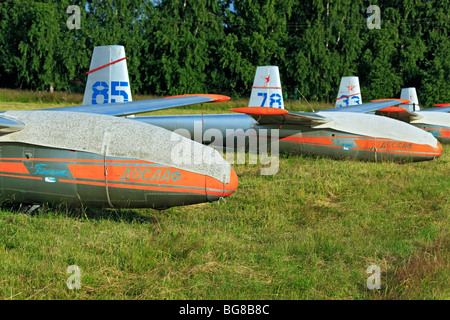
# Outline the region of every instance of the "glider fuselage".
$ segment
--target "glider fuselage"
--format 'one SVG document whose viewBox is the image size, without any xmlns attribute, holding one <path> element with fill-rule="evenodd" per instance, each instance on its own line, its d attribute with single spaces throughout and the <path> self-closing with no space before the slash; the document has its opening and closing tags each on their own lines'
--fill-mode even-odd
<svg viewBox="0 0 450 320">
<path fill-rule="evenodd" d="M 412 126 L 402 123 L 399 131 L 407 130 L 401 134 L 391 134 L 377 135 L 376 131 L 380 124 L 386 127 L 400 123 L 392 119 L 354 113 L 345 115 L 336 113 L 336 117 L 340 118 L 344 116 L 352 118 L 345 123 L 312 127 L 311 126 L 286 124 L 282 125 L 272 124 L 259 125 L 253 118 L 243 114 L 185 115 L 136 117 L 135 120 L 159 126 L 181 134 L 185 132 L 189 134 L 191 138 L 198 142 L 217 147 L 225 147 L 234 146 L 234 149 L 242 149 L 242 143 L 238 143 L 239 138 L 245 137 L 245 150 L 249 150 L 251 138 L 270 138 L 273 134 L 272 130 L 276 130 L 279 137 L 279 152 L 286 153 L 326 156 L 336 158 L 353 158 L 374 161 L 380 160 L 411 161 L 418 161 L 431 160 L 442 155 L 442 147 L 438 144 L 433 145 L 434 138 L 425 136 L 425 142 L 413 136 L 423 136 L 424 132 Z M 375 123 L 367 122 L 368 118 Z"/>
<path fill-rule="evenodd" d="M 106 207 L 123 208 L 147 208 L 164 209 L 168 207 L 199 203 L 217 200 L 221 197 L 229 196 L 234 190 L 226 190 L 220 182 L 204 175 L 164 165 L 128 158 L 105 157 L 93 153 L 59 149 L 23 144 L 1 143 L 0 148 L 0 198 L 2 202 L 41 203 L 64 204 L 71 207 L 88 207 L 102 208 Z"/>
<path fill-rule="evenodd" d="M 439 112 L 429 111 L 416 111 L 415 113 L 420 115 L 420 118 L 416 119 L 411 119 L 411 124 L 426 131 L 430 133 L 437 139 L 442 143 L 449 144 L 450 142 L 450 113 Z"/>
<path fill-rule="evenodd" d="M 61 204 L 73 207 L 155 208 L 162 209 L 170 207 L 214 201 L 232 194 L 237 186 L 237 177 L 233 169 L 220 155 L 217 151 L 181 137 L 163 129 L 121 118 L 92 114 L 65 112 L 37 111 L 5 112 L 4 116 L 24 124 L 24 129 L 0 137 L 0 202 L 17 202 L 29 204 Z M 176 163 L 178 159 L 171 156 L 173 149 L 180 145 L 190 148 L 197 148 L 203 153 L 217 154 L 216 162 L 202 163 L 196 164 L 189 158 L 184 159 L 186 163 Z"/>
</svg>

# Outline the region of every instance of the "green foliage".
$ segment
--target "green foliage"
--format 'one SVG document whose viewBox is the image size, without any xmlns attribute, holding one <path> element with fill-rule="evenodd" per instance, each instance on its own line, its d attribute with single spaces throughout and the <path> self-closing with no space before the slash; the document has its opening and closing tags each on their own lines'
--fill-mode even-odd
<svg viewBox="0 0 450 320">
<path fill-rule="evenodd" d="M 87 1 L 87 8 L 84 13 L 85 17 L 80 30 L 80 36 L 75 38 L 75 42 L 82 42 L 85 47 L 84 53 L 87 57 L 83 63 L 83 76 L 89 68 L 89 64 L 93 48 L 96 46 L 111 45 L 123 45 L 127 56 L 131 58 L 127 62 L 131 85 L 132 92 L 139 92 L 142 88 L 145 77 L 142 64 L 146 61 L 144 48 L 149 44 L 145 39 L 144 26 L 146 21 L 152 16 L 153 10 L 153 5 L 148 1 L 131 0 L 127 1 Z M 84 7 L 85 3 L 79 6 Z"/>
<path fill-rule="evenodd" d="M 294 96 L 296 86 L 310 101 L 334 101 L 341 76 L 359 75 L 364 102 L 376 98 L 399 97 L 401 87 L 416 87 L 423 106 L 450 101 L 450 85 L 449 2 L 410 0 L 401 2 L 390 0 L 372 1 L 381 9 L 381 29 L 368 29 L 368 1 L 336 0 L 308 0 L 304 1 L 284 0 L 161 0 L 152 2 L 148 0 L 70 1 L 41 1 L 7 0 L 0 3 L 0 87 L 47 90 L 51 87 L 60 90 L 83 88 L 93 46 L 115 44 L 125 45 L 133 93 L 164 95 L 205 92 L 229 94 L 235 96 L 248 96 L 256 67 L 262 65 L 279 65 L 283 86 L 290 97 Z M 81 29 L 68 29 L 66 22 L 70 15 L 66 12 L 67 6 L 76 4 L 81 8 Z"/>
<path fill-rule="evenodd" d="M 443 102 L 450 101 L 450 58 L 449 21 L 449 13 L 450 5 L 448 1 L 433 3 L 427 2 L 423 5 L 428 28 L 423 31 L 427 49 L 425 53 L 425 58 L 423 62 L 422 74 L 423 76 L 421 91 L 417 92 L 423 96 L 421 104 L 429 106 L 437 102 Z"/>
<path fill-rule="evenodd" d="M 68 0 L 55 4 L 51 1 L 36 2 L 16 1 L 7 1 L 2 3 L 2 18 L 0 24 L 2 39 L 0 65 L 6 79 L 1 79 L 22 88 L 47 89 L 51 86 L 57 89 L 64 89 L 64 82 L 73 74 L 65 62 L 65 40 L 60 31 L 66 28 L 64 16 L 65 12 L 63 8 L 68 7 Z"/>
<path fill-rule="evenodd" d="M 206 92 L 209 85 L 209 76 L 215 68 L 215 56 L 218 44 L 223 37 L 221 20 L 218 14 L 219 7 L 216 1 L 205 0 L 199 1 L 162 0 L 157 4 L 155 14 L 148 19 L 145 25 L 146 39 L 148 43 L 148 55 L 151 59 L 146 59 L 144 63 L 145 77 L 148 89 L 154 94 L 184 94 Z"/>
</svg>

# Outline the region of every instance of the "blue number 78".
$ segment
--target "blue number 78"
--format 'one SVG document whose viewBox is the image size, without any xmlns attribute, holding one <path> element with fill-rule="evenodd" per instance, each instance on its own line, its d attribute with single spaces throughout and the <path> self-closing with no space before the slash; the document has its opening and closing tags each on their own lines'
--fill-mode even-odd
<svg viewBox="0 0 450 320">
<path fill-rule="evenodd" d="M 260 92 L 256 95 L 261 96 L 263 96 L 263 100 L 261 106 L 262 107 L 264 107 L 267 99 L 267 93 Z"/>
</svg>

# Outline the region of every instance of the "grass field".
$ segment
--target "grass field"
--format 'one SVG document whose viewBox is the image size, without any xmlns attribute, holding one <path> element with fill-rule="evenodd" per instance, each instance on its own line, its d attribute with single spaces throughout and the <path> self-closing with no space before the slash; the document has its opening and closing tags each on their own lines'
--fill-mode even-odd
<svg viewBox="0 0 450 320">
<path fill-rule="evenodd" d="M 61 92 L 50 93 L 46 92 L 23 91 L 7 89 L 0 89 L 0 111 L 5 110 L 30 110 L 44 108 L 60 107 L 82 105 L 83 94 L 69 94 Z M 247 106 L 249 99 L 232 99 L 226 102 L 223 102 L 211 104 L 195 105 L 164 110 L 148 113 L 142 115 L 160 115 L 183 114 L 218 113 L 231 113 L 228 109 L 245 106 Z M 322 102 L 310 103 L 306 101 L 291 100 L 285 102 L 286 109 L 293 111 L 304 111 L 319 110 L 333 107 L 331 104 L 323 103 Z M 156 99 L 163 97 L 148 95 L 133 95 L 133 100 Z"/>
<path fill-rule="evenodd" d="M 45 209 L 29 216 L 14 208 L 3 206 L 0 213 L 0 299 L 289 299 L 449 299 L 450 242 L 449 231 L 450 145 L 445 145 L 443 156 L 434 161 L 401 164 L 389 162 L 376 163 L 297 156 L 281 156 L 279 172 L 273 176 L 260 176 L 260 165 L 233 165 L 240 179 L 237 191 L 224 202 L 172 208 L 164 211 L 146 210 L 85 210 Z M 372 265 L 380 266 L 381 274 L 381 289 L 369 290 L 366 283 L 370 275 L 366 271 Z M 73 264 L 81 269 L 81 288 L 70 290 L 65 283 L 71 274 L 65 271 Z M 5 101 L 20 110 L 22 102 L 35 108 L 66 105 L 60 101 L 36 102 Z M 188 112 L 197 113 L 200 107 L 192 107 Z M 0 102 L 0 110 L 8 109 L 5 103 Z M 222 105 L 223 111 L 234 105 Z"/>
</svg>

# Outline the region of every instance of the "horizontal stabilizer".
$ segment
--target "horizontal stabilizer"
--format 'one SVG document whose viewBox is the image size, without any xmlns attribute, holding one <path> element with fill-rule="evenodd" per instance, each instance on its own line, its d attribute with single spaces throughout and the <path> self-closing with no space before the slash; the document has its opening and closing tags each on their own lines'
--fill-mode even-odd
<svg viewBox="0 0 450 320">
<path fill-rule="evenodd" d="M 14 132 L 22 130 L 24 128 L 24 124 L 18 121 L 2 117 L 0 117 L 0 134 L 5 134 Z"/>
<path fill-rule="evenodd" d="M 265 124 L 290 125 L 315 125 L 324 123 L 329 122 L 329 120 L 321 116 L 314 113 L 306 112 L 288 112 L 287 110 L 271 108 L 261 107 L 246 107 L 242 108 L 229 109 L 232 111 L 240 113 L 244 113 L 248 115 L 257 121 L 261 125 Z"/>
<path fill-rule="evenodd" d="M 392 106 L 393 107 L 388 107 L 376 110 L 376 115 L 380 115 L 407 122 L 411 122 L 413 120 L 417 120 L 423 117 L 418 112 L 410 111 L 409 108 L 400 107 Z M 403 107 L 406 104 L 402 104 Z"/>
<path fill-rule="evenodd" d="M 389 98 L 387 99 L 381 99 L 371 100 L 371 102 L 382 102 L 387 101 L 389 102 L 395 100 L 393 101 L 398 101 L 404 104 L 406 104 L 410 103 L 410 100 L 402 99 Z"/>
<path fill-rule="evenodd" d="M 230 98 L 226 96 L 206 94 L 200 94 L 198 95 L 190 95 L 174 97 L 170 97 L 159 99 L 141 100 L 123 103 L 103 104 L 92 106 L 94 105 L 87 105 L 67 107 L 44 109 L 41 111 L 54 111 L 77 112 L 115 116 L 124 116 L 160 110 L 183 106 L 203 103 L 225 101 Z"/>
<path fill-rule="evenodd" d="M 288 113 L 289 112 L 283 109 L 272 108 L 260 107 L 241 107 L 243 108 L 239 108 L 229 109 L 229 111 L 230 111 L 247 114 L 250 115 L 280 115 Z"/>
<path fill-rule="evenodd" d="M 381 109 L 380 109 L 376 111 L 383 112 L 404 112 L 408 111 L 406 109 L 401 107 L 397 107 L 393 106 L 394 107 L 388 107 Z"/>
</svg>

